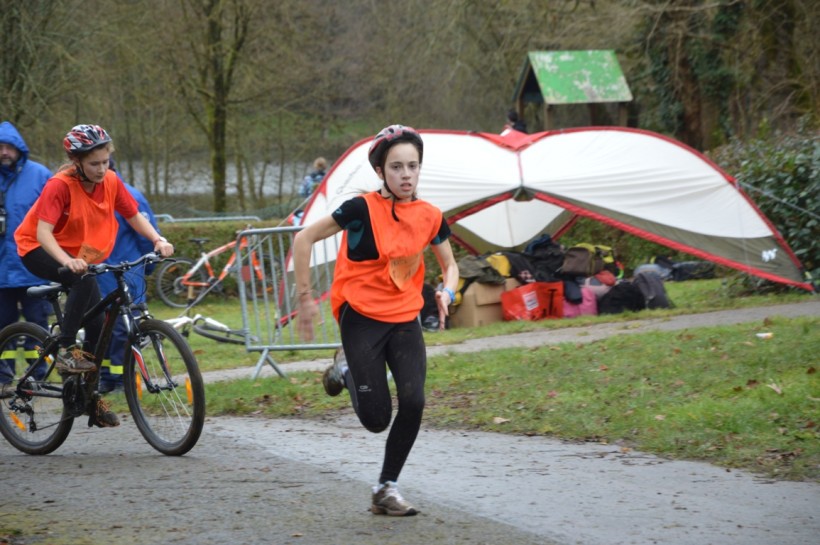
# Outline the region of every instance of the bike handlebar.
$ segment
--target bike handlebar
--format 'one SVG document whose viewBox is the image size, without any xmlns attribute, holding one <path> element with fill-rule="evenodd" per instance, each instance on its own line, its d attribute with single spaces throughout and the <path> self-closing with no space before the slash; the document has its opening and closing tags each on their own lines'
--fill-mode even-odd
<svg viewBox="0 0 820 545">
<path fill-rule="evenodd" d="M 155 252 L 150 252 L 133 261 L 116 264 L 103 263 L 97 264 L 92 264 L 88 266 L 88 273 L 97 275 L 109 272 L 124 272 L 140 265 L 147 265 L 160 262 L 166 259 Z"/>
<path fill-rule="evenodd" d="M 118 264 L 101 263 L 99 264 L 89 264 L 86 274 L 98 275 L 108 272 L 124 272 L 140 265 L 147 265 L 157 263 L 171 258 L 166 258 L 161 256 L 155 252 L 150 252 L 131 262 L 124 261 Z M 60 267 L 58 270 L 61 274 L 69 270 L 65 267 Z"/>
</svg>

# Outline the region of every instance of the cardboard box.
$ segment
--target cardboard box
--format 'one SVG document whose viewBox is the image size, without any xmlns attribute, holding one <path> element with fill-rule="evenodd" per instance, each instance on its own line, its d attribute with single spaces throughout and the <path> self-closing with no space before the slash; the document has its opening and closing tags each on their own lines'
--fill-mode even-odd
<svg viewBox="0 0 820 545">
<path fill-rule="evenodd" d="M 451 308 L 450 327 L 455 328 L 480 326 L 503 321 L 503 317 L 501 305 L 501 294 L 505 291 L 517 288 L 520 284 L 515 278 L 508 278 L 504 285 L 487 284 L 476 282 L 470 284 L 463 294 L 461 303 Z"/>
</svg>

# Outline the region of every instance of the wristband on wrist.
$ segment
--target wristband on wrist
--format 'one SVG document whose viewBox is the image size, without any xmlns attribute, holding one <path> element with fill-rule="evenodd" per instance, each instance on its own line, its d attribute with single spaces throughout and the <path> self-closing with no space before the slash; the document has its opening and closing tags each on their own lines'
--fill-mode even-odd
<svg viewBox="0 0 820 545">
<path fill-rule="evenodd" d="M 455 294 L 453 290 L 449 288 L 446 287 L 441 290 L 446 293 L 447 293 L 450 299 L 450 303 L 454 303 L 455 301 Z"/>
<path fill-rule="evenodd" d="M 154 246 L 155 245 L 159 242 L 163 242 L 167 243 L 168 242 L 166 238 L 161 236 L 159 237 L 153 241 Z"/>
</svg>

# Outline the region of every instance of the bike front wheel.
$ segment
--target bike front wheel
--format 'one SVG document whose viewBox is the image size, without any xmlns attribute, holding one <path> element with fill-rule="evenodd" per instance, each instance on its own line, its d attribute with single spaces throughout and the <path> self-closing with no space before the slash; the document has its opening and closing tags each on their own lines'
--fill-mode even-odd
<svg viewBox="0 0 820 545">
<path fill-rule="evenodd" d="M 206 408 L 204 386 L 195 356 L 183 338 L 172 326 L 160 320 L 146 319 L 139 324 L 140 344 L 132 347 L 126 356 L 123 379 L 126 397 L 132 417 L 140 432 L 150 445 L 163 454 L 173 456 L 183 455 L 196 445 L 203 428 Z"/>
<path fill-rule="evenodd" d="M 201 268 L 197 270 L 188 278 L 188 282 L 197 284 L 191 287 L 183 278 L 196 263 L 188 258 L 175 258 L 161 264 L 155 272 L 156 280 L 156 293 L 160 300 L 168 306 L 176 308 L 184 308 L 188 305 L 190 296 L 195 300 L 206 287 L 208 280 L 206 273 Z"/>
<path fill-rule="evenodd" d="M 11 445 L 22 452 L 33 455 L 43 455 L 53 452 L 65 441 L 73 425 L 73 418 L 66 409 L 63 400 L 62 379 L 40 353 L 48 336 L 47 331 L 35 323 L 17 322 L 0 330 L 0 432 Z M 31 367 L 35 368 L 33 375 L 21 385 L 20 381 Z"/>
</svg>

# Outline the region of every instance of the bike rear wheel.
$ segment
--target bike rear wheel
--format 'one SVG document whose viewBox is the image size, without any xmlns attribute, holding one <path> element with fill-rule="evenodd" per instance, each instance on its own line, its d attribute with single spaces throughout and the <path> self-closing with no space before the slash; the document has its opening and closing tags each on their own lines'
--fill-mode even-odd
<svg viewBox="0 0 820 545">
<path fill-rule="evenodd" d="M 193 330 L 198 334 L 209 339 L 224 343 L 244 345 L 246 335 L 243 331 L 211 327 L 206 323 L 197 323 L 193 325 Z"/>
<path fill-rule="evenodd" d="M 181 335 L 171 325 L 159 320 L 147 319 L 140 322 L 141 347 L 132 347 L 126 357 L 124 369 L 124 388 L 130 411 L 137 427 L 149 444 L 163 454 L 173 456 L 183 455 L 195 446 L 202 432 L 206 408 L 204 386 L 195 356 Z"/>
<path fill-rule="evenodd" d="M 52 452 L 62 445 L 73 426 L 73 419 L 64 406 L 62 378 L 39 354 L 48 336 L 47 331 L 36 324 L 25 322 L 10 324 L 0 332 L 0 364 L 3 368 L 0 373 L 5 381 L 12 375 L 11 382 L 0 384 L 0 432 L 11 445 L 22 452 L 33 455 L 44 455 Z M 26 382 L 23 387 L 18 388 L 21 379 L 31 366 L 35 366 L 36 371 L 31 380 Z"/>
<path fill-rule="evenodd" d="M 194 266 L 195 262 L 188 258 L 174 258 L 174 261 L 167 261 L 160 265 L 155 272 L 156 280 L 156 293 L 160 300 L 168 306 L 176 308 L 185 308 L 189 302 L 189 286 L 183 284 L 183 277 Z M 201 292 L 207 288 L 202 286 L 207 284 L 208 278 L 205 272 L 200 267 L 188 280 L 202 285 L 190 286 L 191 294 L 195 300 Z"/>
</svg>

